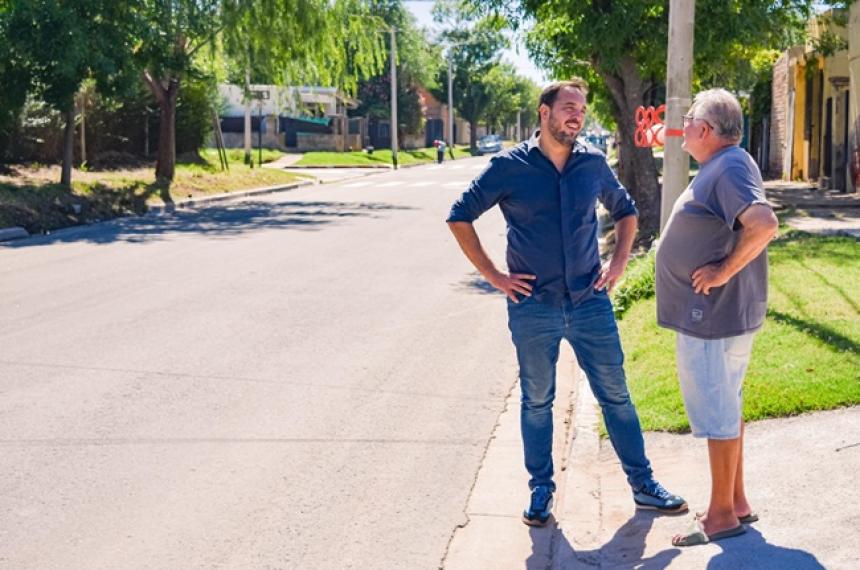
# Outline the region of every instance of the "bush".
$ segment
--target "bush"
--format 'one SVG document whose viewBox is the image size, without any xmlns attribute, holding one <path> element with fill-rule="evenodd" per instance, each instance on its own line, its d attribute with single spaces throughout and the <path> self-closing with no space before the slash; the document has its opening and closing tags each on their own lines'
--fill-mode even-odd
<svg viewBox="0 0 860 570">
<path fill-rule="evenodd" d="M 656 250 L 653 246 L 646 254 L 634 258 L 629 264 L 622 279 L 613 291 L 612 298 L 616 318 L 620 320 L 627 311 L 636 301 L 653 297 L 655 293 L 655 264 Z"/>
<path fill-rule="evenodd" d="M 217 104 L 217 87 L 212 81 L 204 80 L 189 80 L 182 84 L 177 101 L 176 118 L 176 155 L 192 152 L 196 152 L 205 145 L 211 133 L 213 126 L 213 114 Z"/>
</svg>

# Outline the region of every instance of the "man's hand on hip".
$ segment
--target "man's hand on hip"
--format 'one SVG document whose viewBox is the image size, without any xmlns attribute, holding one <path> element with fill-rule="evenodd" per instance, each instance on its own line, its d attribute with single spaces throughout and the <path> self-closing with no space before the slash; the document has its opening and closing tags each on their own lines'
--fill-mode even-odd
<svg viewBox="0 0 860 570">
<path fill-rule="evenodd" d="M 623 258 L 614 257 L 611 261 L 603 265 L 600 275 L 594 286 L 595 291 L 606 288 L 608 294 L 611 292 L 619 279 L 623 274 L 626 268 L 627 260 Z"/>
<path fill-rule="evenodd" d="M 696 294 L 700 294 L 709 295 L 710 289 L 720 287 L 726 284 L 729 280 L 730 276 L 727 275 L 722 263 L 715 263 L 701 266 L 692 272 L 692 285 Z"/>
<path fill-rule="evenodd" d="M 504 293 L 515 303 L 519 303 L 516 292 L 526 296 L 531 296 L 533 285 L 527 281 L 532 281 L 536 279 L 534 275 L 514 273 L 508 274 L 497 271 L 487 276 L 487 280 L 490 284 Z"/>
</svg>

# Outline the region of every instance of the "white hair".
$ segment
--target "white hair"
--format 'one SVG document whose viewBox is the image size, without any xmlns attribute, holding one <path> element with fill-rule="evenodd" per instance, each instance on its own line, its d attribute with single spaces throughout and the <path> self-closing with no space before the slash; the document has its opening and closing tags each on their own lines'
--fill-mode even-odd
<svg viewBox="0 0 860 570">
<path fill-rule="evenodd" d="M 715 134 L 721 138 L 737 143 L 741 140 L 743 133 L 743 115 L 741 107 L 738 101 L 731 93 L 724 89 L 718 88 L 700 92 L 695 96 L 691 111 L 696 117 L 704 119 L 713 127 Z"/>
</svg>

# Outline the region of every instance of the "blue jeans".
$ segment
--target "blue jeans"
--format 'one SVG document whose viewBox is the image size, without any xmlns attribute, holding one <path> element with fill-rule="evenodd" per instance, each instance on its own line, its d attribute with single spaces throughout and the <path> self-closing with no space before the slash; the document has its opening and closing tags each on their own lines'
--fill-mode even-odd
<svg viewBox="0 0 860 570">
<path fill-rule="evenodd" d="M 508 300 L 509 326 L 517 353 L 521 388 L 521 425 L 526 468 L 531 476 L 528 486 L 548 485 L 554 490 L 552 451 L 553 429 L 552 407 L 555 394 L 555 375 L 560 343 L 563 338 L 571 344 L 580 367 L 585 372 L 592 391 L 601 407 L 609 437 L 631 487 L 637 489 L 652 478 L 652 471 L 644 450 L 644 443 L 638 416 L 628 391 L 623 366 L 624 358 L 610 300 L 604 291 L 575 306 L 567 297 L 561 307 L 539 303 L 529 296 L 516 303 Z"/>
</svg>

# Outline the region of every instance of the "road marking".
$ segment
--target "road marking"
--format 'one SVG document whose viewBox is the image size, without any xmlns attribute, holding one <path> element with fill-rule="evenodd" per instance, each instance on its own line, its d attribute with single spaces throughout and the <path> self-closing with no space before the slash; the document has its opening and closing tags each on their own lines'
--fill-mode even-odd
<svg viewBox="0 0 860 570">
<path fill-rule="evenodd" d="M 342 188 L 356 188 L 370 185 L 373 182 L 367 181 L 358 181 L 360 182 L 354 182 L 349 184 L 345 184 Z"/>
<path fill-rule="evenodd" d="M 392 182 L 388 182 L 382 183 L 377 185 L 378 188 L 390 187 L 400 185 L 403 183 L 399 181 L 390 181 Z"/>
<path fill-rule="evenodd" d="M 424 187 L 436 184 L 438 183 L 431 181 L 422 181 L 420 182 L 415 182 L 410 184 L 409 187 Z"/>
<path fill-rule="evenodd" d="M 447 188 L 452 188 L 456 187 L 465 188 L 469 183 L 469 181 L 457 181 L 453 182 L 449 182 L 442 184 L 442 187 Z"/>
</svg>

